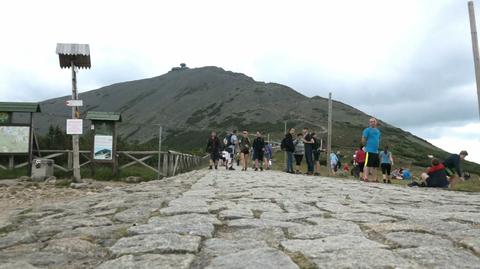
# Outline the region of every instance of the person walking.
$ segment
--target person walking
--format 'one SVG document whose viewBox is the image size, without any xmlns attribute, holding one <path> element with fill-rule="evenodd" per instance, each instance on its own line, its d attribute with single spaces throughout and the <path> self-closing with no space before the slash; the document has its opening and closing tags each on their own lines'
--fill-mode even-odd
<svg viewBox="0 0 480 269">
<path fill-rule="evenodd" d="M 232 132 L 227 135 L 224 139 L 225 150 L 230 154 L 230 158 L 226 158 L 230 160 L 231 161 L 227 161 L 226 169 L 231 170 L 235 170 L 233 167 L 234 157 L 238 150 L 237 151 L 238 139 L 237 134 L 237 130 L 233 130 Z"/>
<path fill-rule="evenodd" d="M 313 147 L 314 141 L 312 136 L 307 127 L 306 126 L 303 130 L 303 134 L 304 136 L 303 140 L 305 151 L 305 157 L 307 164 L 307 175 L 313 175 L 314 170 L 313 159 Z"/>
<path fill-rule="evenodd" d="M 364 178 L 363 178 L 365 182 L 369 182 L 368 178 L 370 173 L 372 174 L 373 182 L 378 182 L 377 177 L 377 169 L 379 166 L 379 159 L 378 150 L 380 142 L 381 134 L 380 130 L 377 128 L 378 122 L 374 117 L 369 120 L 369 127 L 365 128 L 362 133 L 362 144 L 365 145 L 366 156 L 366 160 L 364 170 Z"/>
<path fill-rule="evenodd" d="M 220 139 L 217 136 L 216 132 L 212 131 L 210 137 L 207 142 L 206 151 L 208 153 L 210 153 L 210 162 L 209 169 L 212 169 L 212 165 L 213 167 L 214 165 L 215 169 L 218 169 L 218 162 L 220 157 L 221 145 Z"/>
<path fill-rule="evenodd" d="M 465 159 L 468 154 L 466 150 L 462 150 L 459 154 L 453 154 L 448 157 L 443 163 L 444 164 L 446 173 L 449 178 L 450 184 L 450 188 L 454 188 L 458 180 L 464 181 L 460 162 Z"/>
<path fill-rule="evenodd" d="M 286 152 L 287 156 L 287 163 L 286 172 L 289 173 L 294 173 L 293 166 L 293 159 L 294 153 L 296 148 L 294 144 L 293 136 L 295 133 L 295 129 L 290 127 L 288 131 L 285 135 L 285 137 L 283 141 L 283 146 L 282 146 Z"/>
<path fill-rule="evenodd" d="M 240 161 L 243 168 L 242 167 L 242 171 L 247 171 L 248 167 L 248 161 L 251 145 L 251 144 L 248 138 L 248 131 L 244 130 L 246 131 L 243 131 L 242 135 L 239 139 L 239 142 L 238 142 L 240 150 Z"/>
<path fill-rule="evenodd" d="M 271 161 L 273 158 L 273 151 L 272 144 L 268 142 L 266 142 L 265 145 L 264 157 L 264 161 L 265 169 L 270 171 Z"/>
<path fill-rule="evenodd" d="M 320 176 L 320 168 L 321 170 L 320 161 L 320 154 L 322 150 L 321 147 L 321 143 L 316 133 L 312 133 L 312 137 L 314 142 L 312 146 L 313 146 L 313 159 L 315 163 L 315 170 L 314 175 L 316 176 Z"/>
<path fill-rule="evenodd" d="M 356 168 L 358 172 L 360 180 L 363 180 L 363 172 L 366 158 L 366 154 L 362 145 L 360 145 L 360 146 L 355 152 L 355 157 L 354 157 L 356 164 Z"/>
<path fill-rule="evenodd" d="M 296 163 L 296 169 L 295 173 L 297 174 L 300 174 L 300 168 L 303 157 L 305 153 L 305 149 L 303 139 L 303 135 L 302 133 L 298 133 L 296 138 L 293 143 L 295 148 L 294 155 Z"/>
<path fill-rule="evenodd" d="M 383 180 L 384 183 L 391 183 L 391 169 L 394 164 L 393 163 L 393 158 L 392 153 L 388 150 L 388 146 L 385 146 L 384 150 L 380 152 L 379 156 L 380 160 L 380 164 L 382 172 Z"/>
<path fill-rule="evenodd" d="M 335 176 L 338 168 L 338 159 L 337 155 L 333 152 L 331 152 L 329 157 L 330 159 L 330 167 L 332 175 Z"/>
<path fill-rule="evenodd" d="M 265 142 L 263 138 L 261 133 L 258 131 L 256 133 L 256 137 L 253 142 L 252 146 L 255 164 L 255 170 L 256 172 L 260 168 L 261 171 L 263 171 L 263 163 L 265 148 Z"/>
</svg>

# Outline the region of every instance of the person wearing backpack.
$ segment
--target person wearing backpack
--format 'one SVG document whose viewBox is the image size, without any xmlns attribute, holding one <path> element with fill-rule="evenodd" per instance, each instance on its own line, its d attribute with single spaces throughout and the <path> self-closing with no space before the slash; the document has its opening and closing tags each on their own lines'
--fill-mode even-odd
<svg viewBox="0 0 480 269">
<path fill-rule="evenodd" d="M 236 135 L 237 134 L 237 130 L 233 130 L 233 132 L 229 133 L 223 140 L 223 141 L 225 148 L 226 151 L 229 152 L 230 156 L 230 161 L 231 162 L 227 163 L 227 169 L 230 170 L 235 170 L 233 167 L 234 157 L 236 153 L 236 146 L 238 143 L 238 139 Z"/>
<path fill-rule="evenodd" d="M 265 168 L 266 170 L 270 170 L 271 162 L 271 161 L 273 157 L 273 150 L 272 145 L 271 143 L 265 142 L 264 160 Z"/>
<path fill-rule="evenodd" d="M 321 169 L 320 162 L 320 154 L 322 150 L 321 149 L 321 144 L 316 133 L 312 133 L 312 137 L 314 142 L 313 145 L 313 157 L 315 164 L 315 170 L 316 170 L 314 174 L 316 176 L 320 176 L 320 167 Z"/>
<path fill-rule="evenodd" d="M 289 173 L 294 173 L 293 166 L 293 161 L 295 149 L 295 146 L 293 140 L 293 136 L 295 133 L 295 129 L 290 127 L 288 131 L 285 135 L 285 137 L 282 141 L 281 145 L 281 149 L 286 151 L 287 157 L 287 163 L 286 172 Z"/>
<path fill-rule="evenodd" d="M 261 171 L 263 171 L 263 163 L 265 148 L 265 142 L 263 138 L 261 133 L 257 130 L 256 137 L 253 142 L 252 146 L 255 164 L 255 170 L 256 172 L 260 168 Z"/>
<path fill-rule="evenodd" d="M 296 169 L 295 173 L 297 174 L 301 174 L 300 169 L 301 164 L 303 157 L 305 153 L 305 149 L 303 139 L 303 135 L 302 133 L 298 133 L 297 135 L 297 139 L 295 139 L 293 143 L 294 145 L 294 155 L 296 162 Z"/>
<path fill-rule="evenodd" d="M 243 167 L 242 170 L 243 171 L 247 171 L 248 165 L 248 160 L 250 152 L 251 144 L 248 138 L 248 133 L 245 129 L 242 134 L 242 137 L 239 138 L 238 142 L 240 149 L 240 163 L 241 161 Z"/>
<path fill-rule="evenodd" d="M 221 142 L 217 136 L 215 131 L 212 131 L 210 137 L 207 142 L 206 151 L 208 153 L 210 153 L 210 164 L 209 169 L 212 169 L 212 165 L 213 167 L 214 165 L 215 169 L 218 169 L 218 161 L 220 157 L 221 146 Z"/>
<path fill-rule="evenodd" d="M 391 183 L 391 169 L 393 165 L 393 158 L 392 153 L 388 150 L 388 146 L 385 146 L 384 150 L 380 152 L 379 156 L 380 160 L 380 164 L 382 172 L 383 178 L 383 182 L 386 183 Z"/>
</svg>

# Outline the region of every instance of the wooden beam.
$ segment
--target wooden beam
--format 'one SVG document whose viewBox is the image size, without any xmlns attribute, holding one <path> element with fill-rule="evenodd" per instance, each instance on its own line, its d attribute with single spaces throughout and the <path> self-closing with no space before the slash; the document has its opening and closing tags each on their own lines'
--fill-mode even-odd
<svg viewBox="0 0 480 269">
<path fill-rule="evenodd" d="M 124 155 L 132 159 L 138 163 L 142 165 L 147 168 L 151 169 L 153 171 L 158 173 L 158 170 L 141 161 L 133 156 L 127 153 L 123 152 Z"/>
<path fill-rule="evenodd" d="M 129 167 L 138 163 L 139 161 L 142 162 L 149 159 L 153 157 L 153 155 L 149 155 L 151 156 L 146 156 L 142 158 L 138 159 L 138 161 L 136 160 L 133 161 L 121 166 L 120 169 L 123 169 Z"/>
</svg>

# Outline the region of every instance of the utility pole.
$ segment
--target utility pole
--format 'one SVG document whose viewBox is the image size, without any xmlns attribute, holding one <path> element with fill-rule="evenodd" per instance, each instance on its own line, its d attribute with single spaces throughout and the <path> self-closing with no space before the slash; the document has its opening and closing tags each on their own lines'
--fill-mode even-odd
<svg viewBox="0 0 480 269">
<path fill-rule="evenodd" d="M 479 109 L 479 118 L 480 116 L 480 60 L 478 46 L 478 42 L 475 16 L 474 5 L 473 1 L 469 1 L 468 4 L 470 22 L 472 45 L 474 59 L 475 75 L 476 79 L 477 93 Z"/>
<path fill-rule="evenodd" d="M 157 176 L 157 180 L 161 179 L 160 178 L 160 174 L 161 160 L 161 156 L 162 140 L 162 126 L 160 126 L 159 129 L 159 138 L 158 155 L 158 168 L 157 166 L 158 171 Z"/>
<path fill-rule="evenodd" d="M 287 153 L 285 149 L 284 154 L 284 166 L 286 170 L 287 164 Z M 287 121 L 285 121 L 284 124 L 284 135 L 286 135 L 287 131 Z"/>
<path fill-rule="evenodd" d="M 330 91 L 329 95 L 328 106 L 328 121 L 327 140 L 327 163 L 328 175 L 331 175 L 331 171 L 330 156 L 331 152 L 332 136 L 332 94 Z"/>
</svg>

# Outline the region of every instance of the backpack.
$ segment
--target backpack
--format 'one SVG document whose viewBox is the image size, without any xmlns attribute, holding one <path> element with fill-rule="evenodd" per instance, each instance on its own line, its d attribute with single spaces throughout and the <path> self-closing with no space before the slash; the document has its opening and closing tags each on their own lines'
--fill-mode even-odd
<svg viewBox="0 0 480 269">
<path fill-rule="evenodd" d="M 227 147 L 231 146 L 232 145 L 233 145 L 231 141 L 232 135 L 233 134 L 230 134 L 226 136 L 223 140 L 224 145 Z"/>
<path fill-rule="evenodd" d="M 280 150 L 286 150 L 286 138 L 283 138 L 281 142 L 280 148 L 282 149 Z"/>
</svg>

